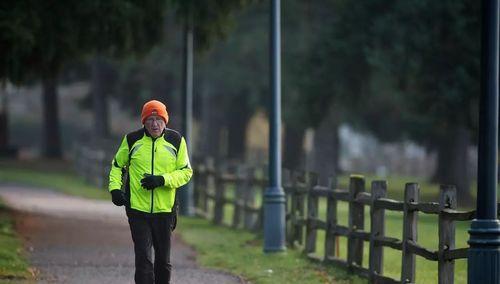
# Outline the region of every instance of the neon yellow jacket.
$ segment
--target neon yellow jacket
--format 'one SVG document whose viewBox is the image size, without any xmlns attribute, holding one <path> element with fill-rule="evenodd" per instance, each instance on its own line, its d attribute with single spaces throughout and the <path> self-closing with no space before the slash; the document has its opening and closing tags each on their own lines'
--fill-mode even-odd
<svg viewBox="0 0 500 284">
<path fill-rule="evenodd" d="M 177 132 L 171 129 L 165 129 L 164 134 L 154 140 L 143 127 L 142 129 L 129 133 L 124 137 L 118 150 L 113 160 L 109 177 L 109 191 L 118 190 L 122 188 L 122 169 L 126 167 L 129 174 L 125 186 L 126 197 L 130 199 L 130 208 L 143 212 L 152 213 L 157 213 L 172 212 L 175 199 L 176 189 L 188 183 L 193 174 L 188 155 L 185 139 Z M 165 185 L 152 190 L 148 190 L 142 187 L 140 181 L 144 176 L 144 174 L 161 175 L 165 181 Z"/>
</svg>

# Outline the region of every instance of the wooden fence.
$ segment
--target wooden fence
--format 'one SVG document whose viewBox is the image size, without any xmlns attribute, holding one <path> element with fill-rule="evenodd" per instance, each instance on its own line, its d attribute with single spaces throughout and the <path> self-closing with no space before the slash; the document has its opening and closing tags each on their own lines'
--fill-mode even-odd
<svg viewBox="0 0 500 284">
<path fill-rule="evenodd" d="M 283 170 L 283 185 L 286 196 L 286 226 L 287 242 L 290 247 L 302 248 L 309 258 L 342 266 L 354 273 L 367 278 L 373 283 L 415 283 L 416 256 L 420 256 L 428 260 L 438 262 L 438 283 L 454 283 L 454 260 L 467 257 L 467 248 L 455 248 L 455 222 L 473 220 L 476 211 L 457 211 L 456 192 L 454 186 L 440 186 L 439 202 L 419 202 L 419 185 L 415 183 L 406 184 L 403 202 L 386 198 L 387 186 L 386 181 L 375 181 L 371 183 L 370 192 L 366 192 L 365 179 L 361 176 L 351 176 L 348 189 L 338 189 L 332 181 L 329 186 L 317 185 L 317 177 L 314 173 L 292 172 Z M 212 219 L 215 224 L 225 224 L 237 228 L 243 228 L 255 231 L 261 231 L 263 214 L 262 197 L 267 183 L 262 170 L 241 166 L 227 165 L 216 170 L 213 163 L 210 159 L 203 163 L 196 163 L 194 181 L 194 199 L 197 215 Z M 75 161 L 78 172 L 88 181 L 98 186 L 106 187 L 113 151 L 104 148 L 95 146 L 75 145 Z M 420 246 L 417 239 L 417 219 L 419 213 L 438 215 L 438 232 L 439 244 L 437 252 Z M 388 247 L 402 252 L 402 264 L 401 279 L 393 279 L 383 275 L 383 247 Z M 385 211 L 398 211 L 403 213 L 402 239 L 385 236 Z M 340 225 L 337 220 L 338 213 L 337 202 L 348 202 L 348 226 Z M 320 256 L 316 254 L 317 235 L 320 230 L 325 232 L 324 255 Z M 339 258 L 338 236 L 347 238 L 347 259 Z M 327 207 L 326 222 L 319 218 L 319 199 L 326 200 Z M 368 242 L 369 258 L 368 268 L 362 267 L 364 242 Z M 365 207 L 369 207 L 370 228 L 364 228 Z"/>
<path fill-rule="evenodd" d="M 476 211 L 457 211 L 456 191 L 453 186 L 440 186 L 439 202 L 419 202 L 419 185 L 415 183 L 406 183 L 403 202 L 386 198 L 387 186 L 386 181 L 375 181 L 371 183 L 370 192 L 366 191 L 364 177 L 355 175 L 351 176 L 348 189 L 337 189 L 332 181 L 330 186 L 321 186 L 316 184 L 317 176 L 311 173 L 288 172 L 284 170 L 283 184 L 286 195 L 286 233 L 289 246 L 303 248 L 305 254 L 312 259 L 341 266 L 358 275 L 368 278 L 371 283 L 414 283 L 416 271 L 416 255 L 438 263 L 438 283 L 454 283 L 454 260 L 467 257 L 467 248 L 455 248 L 455 222 L 473 220 Z M 194 191 L 196 209 L 198 214 L 206 218 L 211 218 L 215 224 L 224 224 L 255 230 L 261 230 L 262 224 L 263 208 L 261 200 L 266 183 L 264 178 L 259 178 L 256 169 L 240 167 L 216 171 L 211 161 L 195 168 Z M 438 232 L 439 244 L 437 252 L 419 245 L 417 238 L 417 221 L 419 213 L 438 215 Z M 383 275 L 384 247 L 388 247 L 402 252 L 402 264 L 401 279 L 390 278 Z M 402 239 L 385 236 L 385 211 L 398 211 L 403 213 Z M 337 223 L 338 208 L 337 201 L 348 202 L 348 225 L 344 226 Z M 317 234 L 319 230 L 325 231 L 324 256 L 316 255 Z M 338 236 L 347 238 L 347 259 L 339 258 Z M 325 198 L 327 206 L 326 222 L 319 218 L 319 200 Z M 368 242 L 369 258 L 368 268 L 362 267 L 364 242 Z M 364 228 L 366 206 L 370 211 L 370 228 Z M 233 216 L 224 216 L 232 210 Z"/>
<path fill-rule="evenodd" d="M 87 182 L 101 188 L 107 188 L 109 177 L 109 173 L 112 161 L 116 150 L 108 145 L 116 146 L 106 141 L 91 141 L 93 142 L 81 143 L 75 143 L 73 146 L 73 159 L 76 172 Z"/>
<path fill-rule="evenodd" d="M 235 228 L 243 228 L 254 231 L 259 231 L 262 225 L 263 207 L 258 205 L 257 197 L 261 197 L 266 184 L 264 179 L 258 178 L 257 169 L 240 166 L 225 165 L 223 173 L 219 174 L 214 170 L 213 161 L 209 160 L 204 164 L 200 164 L 195 168 L 194 193 L 194 202 L 197 215 L 207 218 L 211 218 L 215 224 L 220 225 L 224 223 L 225 208 L 229 205 L 232 211 L 231 222 L 229 225 Z M 230 191 L 231 196 L 227 195 Z"/>
</svg>

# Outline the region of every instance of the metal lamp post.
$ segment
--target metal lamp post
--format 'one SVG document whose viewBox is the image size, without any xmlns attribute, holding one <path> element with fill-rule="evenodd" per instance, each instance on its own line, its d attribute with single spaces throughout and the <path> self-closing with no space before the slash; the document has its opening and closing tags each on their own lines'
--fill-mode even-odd
<svg viewBox="0 0 500 284">
<path fill-rule="evenodd" d="M 277 252 L 285 250 L 285 196 L 281 184 L 281 141 L 280 137 L 281 129 L 281 74 L 280 39 L 280 0 L 271 0 L 270 31 L 270 65 L 271 75 L 270 73 L 272 97 L 270 108 L 270 130 L 269 153 L 269 183 L 264 195 L 264 252 Z"/>
<path fill-rule="evenodd" d="M 183 85 L 184 89 L 183 104 L 184 113 L 182 129 L 186 142 L 188 150 L 192 150 L 191 145 L 192 125 L 193 103 L 193 36 L 192 23 L 188 16 L 184 28 L 184 51 L 183 74 Z M 192 184 L 188 183 L 179 190 L 180 215 L 190 216 L 194 215 L 193 198 L 193 191 Z"/>
<path fill-rule="evenodd" d="M 498 99 L 499 37 L 499 0 L 482 0 L 482 13 L 481 82 L 479 139 L 479 150 L 476 218 L 471 223 L 469 244 L 470 248 L 468 254 L 468 283 L 500 283 L 500 223 L 497 217 L 497 163 L 498 119 Z"/>
</svg>

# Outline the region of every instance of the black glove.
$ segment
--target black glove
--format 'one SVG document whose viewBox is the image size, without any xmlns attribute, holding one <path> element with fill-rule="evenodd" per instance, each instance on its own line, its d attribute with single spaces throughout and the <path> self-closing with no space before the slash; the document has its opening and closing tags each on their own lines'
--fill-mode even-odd
<svg viewBox="0 0 500 284">
<path fill-rule="evenodd" d="M 152 175 L 148 174 L 144 174 L 144 178 L 141 181 L 141 186 L 149 190 L 153 189 L 157 187 L 163 186 L 165 183 L 163 176 Z"/>
<path fill-rule="evenodd" d="M 112 190 L 111 192 L 112 198 L 112 202 L 117 206 L 122 206 L 128 203 L 127 202 L 127 201 L 122 190 Z"/>
</svg>

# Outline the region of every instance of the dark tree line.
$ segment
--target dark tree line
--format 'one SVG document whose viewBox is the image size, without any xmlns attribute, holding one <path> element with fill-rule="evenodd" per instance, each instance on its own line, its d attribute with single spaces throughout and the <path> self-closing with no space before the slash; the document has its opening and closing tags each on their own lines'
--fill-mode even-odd
<svg viewBox="0 0 500 284">
<path fill-rule="evenodd" d="M 282 1 L 283 82 L 284 166 L 292 168 L 304 168 L 303 135 L 308 128 L 315 128 L 314 169 L 324 175 L 338 174 L 339 145 L 338 126 L 346 123 L 385 142 L 411 140 L 437 153 L 438 165 L 433 181 L 457 184 L 463 201 L 469 197 L 470 176 L 467 172 L 469 145 L 474 145 L 478 119 L 480 10 L 478 1 L 468 0 L 451 1 L 371 0 L 354 2 L 349 0 Z M 0 77 L 18 84 L 35 79 L 44 85 L 46 152 L 48 156 L 60 156 L 57 110 L 57 87 L 59 72 L 67 63 L 82 59 L 90 62 L 92 85 L 91 91 L 94 113 L 100 118 L 95 127 L 97 135 L 106 136 L 109 132 L 106 111 L 108 96 L 113 96 L 134 114 L 146 99 L 159 98 L 169 102 L 170 112 L 179 117 L 172 123 L 179 123 L 181 114 L 182 27 L 191 20 L 195 34 L 195 116 L 201 126 L 201 152 L 220 156 L 221 136 L 227 135 L 226 158 L 244 160 L 246 127 L 255 112 L 266 109 L 269 96 L 268 28 L 269 6 L 266 1 L 173 1 L 32 1 L 1 2 L 0 50 L 4 55 L 0 60 Z"/>
<path fill-rule="evenodd" d="M 359 2 L 354 5 L 349 1 L 330 1 L 331 8 L 337 14 L 329 19 L 316 43 L 316 52 L 308 56 L 309 67 L 316 72 L 305 86 L 305 90 L 314 92 L 318 97 L 315 101 L 321 105 L 336 105 L 356 113 L 356 117 L 344 117 L 353 124 L 372 133 L 383 141 L 395 141 L 401 139 L 410 139 L 437 152 L 438 162 L 433 180 L 440 183 L 457 184 L 462 204 L 470 199 L 470 175 L 467 171 L 468 160 L 468 146 L 474 144 L 477 128 L 479 88 L 480 32 L 480 3 L 472 0 L 452 1 L 382 1 L 372 0 Z"/>
<path fill-rule="evenodd" d="M 347 123 L 359 130 L 373 135 L 383 142 L 412 140 L 437 154 L 437 169 L 433 178 L 434 182 L 457 184 L 462 204 L 469 200 L 471 179 L 467 169 L 469 165 L 468 147 L 475 144 L 478 117 L 480 18 L 479 2 L 470 0 L 454 1 L 392 1 L 372 0 L 353 3 L 348 0 L 298 1 L 287 1 L 283 8 L 283 116 L 285 127 L 284 166 L 304 168 L 302 148 L 305 128 L 315 128 L 314 169 L 324 175 L 335 175 L 338 171 L 339 143 L 338 128 L 341 123 Z M 219 96 L 217 106 L 235 126 L 229 126 L 229 136 L 240 137 L 250 115 L 257 109 L 266 108 L 268 95 L 267 20 L 267 3 L 258 3 L 244 10 L 238 18 L 238 24 L 225 43 L 216 46 L 201 77 L 210 79 L 205 82 L 213 96 Z"/>
<path fill-rule="evenodd" d="M 59 158 L 62 154 L 59 120 L 59 111 L 57 90 L 61 69 L 70 62 L 92 58 L 93 86 L 91 91 L 94 111 L 97 116 L 95 124 L 96 134 L 106 136 L 108 132 L 107 103 L 105 84 L 101 81 L 105 56 L 119 58 L 144 55 L 162 41 L 166 17 L 168 9 L 181 22 L 188 18 L 197 20 L 194 25 L 201 46 L 206 47 L 213 39 L 224 32 L 224 24 L 231 10 L 240 7 L 246 1 L 236 0 L 217 1 L 216 5 L 211 1 L 148 0 L 144 1 L 128 0 L 94 1 L 50 1 L 18 0 L 14 1 L 3 1 L 0 5 L 0 51 L 4 57 L 0 60 L 0 78 L 19 85 L 28 80 L 39 80 L 42 85 L 43 101 L 44 157 Z M 1 129 L 6 134 L 8 129 Z M 2 117 L 7 117 L 3 111 Z"/>
<path fill-rule="evenodd" d="M 0 34 L 3 35 L 1 47 L 5 60 L 1 62 L 2 78 L 15 83 L 21 83 L 28 78 L 38 80 L 42 83 L 43 102 L 44 156 L 57 159 L 62 156 L 59 120 L 59 112 L 57 88 L 61 69 L 68 63 L 93 54 L 108 54 L 116 56 L 132 53 L 144 53 L 157 41 L 162 30 L 160 24 L 164 16 L 166 2 L 162 0 L 138 1 L 34 1 L 26 0 L 24 1 L 3 1 L 1 5 L 2 22 Z"/>
</svg>

